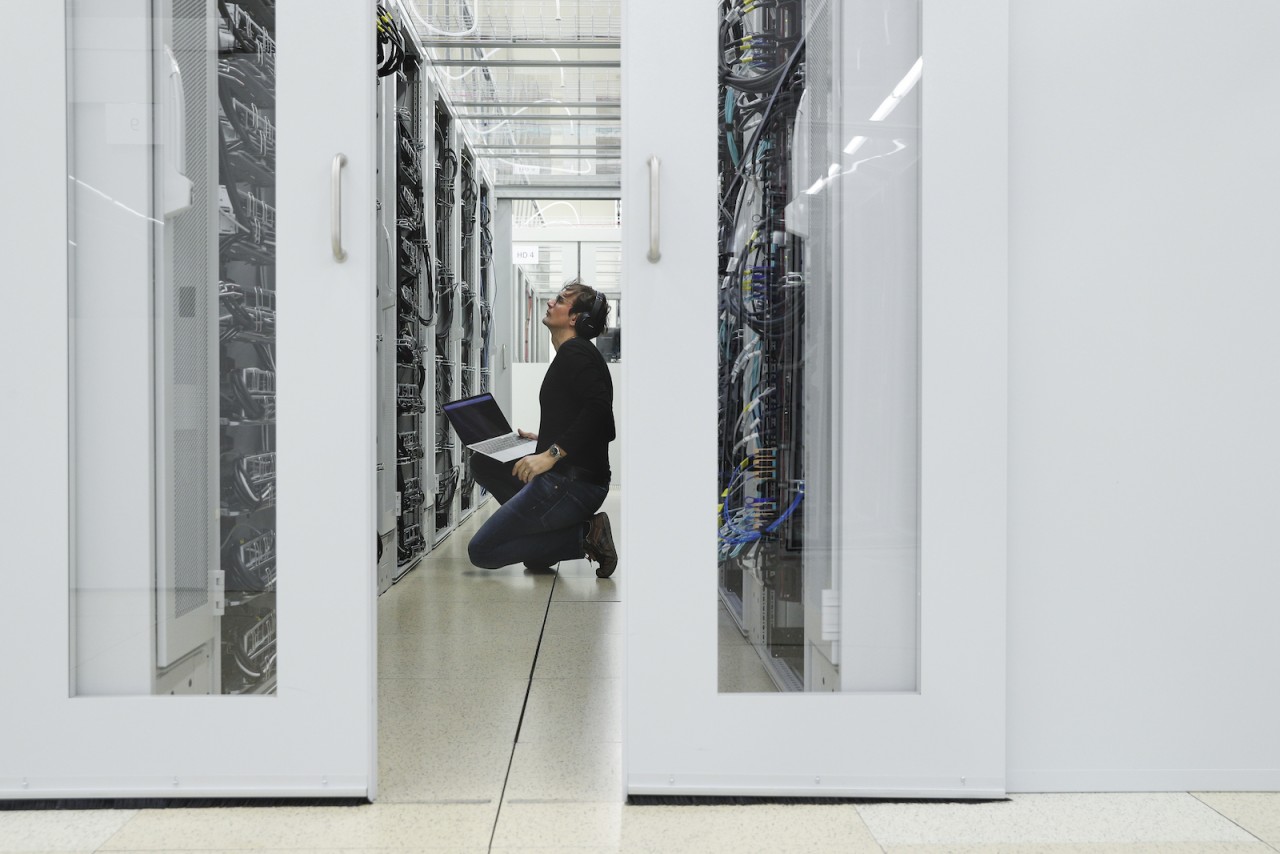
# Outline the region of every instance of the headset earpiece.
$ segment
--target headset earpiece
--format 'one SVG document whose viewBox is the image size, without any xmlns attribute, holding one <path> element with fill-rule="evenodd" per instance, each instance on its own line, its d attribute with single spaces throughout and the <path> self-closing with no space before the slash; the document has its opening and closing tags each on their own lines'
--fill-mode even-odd
<svg viewBox="0 0 1280 854">
<path fill-rule="evenodd" d="M 600 291 L 596 291 L 591 308 L 587 311 L 579 314 L 575 324 L 578 334 L 583 337 L 594 337 L 600 333 L 604 318 L 603 309 L 605 302 L 604 296 Z"/>
</svg>

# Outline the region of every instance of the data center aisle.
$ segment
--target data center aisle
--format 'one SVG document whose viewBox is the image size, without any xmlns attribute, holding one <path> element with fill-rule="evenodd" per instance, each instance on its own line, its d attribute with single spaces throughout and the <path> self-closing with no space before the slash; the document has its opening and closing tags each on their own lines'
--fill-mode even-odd
<svg viewBox="0 0 1280 854">
<path fill-rule="evenodd" d="M 621 606 L 618 579 L 597 579 L 587 560 L 563 562 L 555 573 L 533 573 L 516 566 L 494 571 L 476 569 L 466 559 L 467 540 L 497 505 L 489 501 L 457 529 L 411 573 L 379 599 L 379 804 L 433 804 L 451 845 L 524 848 L 561 806 L 573 804 L 621 804 Z M 617 530 L 620 520 L 620 491 L 614 491 L 604 505 Z"/>
</svg>

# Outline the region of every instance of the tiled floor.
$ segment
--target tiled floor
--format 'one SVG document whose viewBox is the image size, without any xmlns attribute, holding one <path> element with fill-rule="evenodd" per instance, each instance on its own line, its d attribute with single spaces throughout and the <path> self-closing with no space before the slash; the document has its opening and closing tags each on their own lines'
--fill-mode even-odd
<svg viewBox="0 0 1280 854">
<path fill-rule="evenodd" d="M 587 562 L 562 563 L 558 574 L 527 574 L 517 567 L 490 573 L 474 569 L 465 560 L 466 539 L 480 520 L 477 513 L 422 566 L 380 599 L 380 796 L 377 804 L 358 807 L 52 811 L 0 811 L 0 852 L 190 851 L 421 852 L 699 852 L 882 852 L 886 854 L 1066 854 L 1070 852 L 1153 854 L 1275 854 L 1280 851 L 1280 794 L 1124 794 L 1022 795 L 994 803 L 884 803 L 727 806 L 628 806 L 621 795 L 621 605 L 617 580 L 598 580 Z M 747 684 L 756 677 L 746 656 L 728 675 Z M 616 493 L 606 506 L 616 521 L 620 507 Z M 633 572 L 624 557 L 618 573 Z"/>
</svg>

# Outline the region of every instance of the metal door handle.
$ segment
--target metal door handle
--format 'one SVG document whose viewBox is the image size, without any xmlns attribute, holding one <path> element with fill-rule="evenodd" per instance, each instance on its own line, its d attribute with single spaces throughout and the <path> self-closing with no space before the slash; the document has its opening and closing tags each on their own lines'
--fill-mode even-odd
<svg viewBox="0 0 1280 854">
<path fill-rule="evenodd" d="M 383 278 L 391 284 L 388 290 L 391 295 L 386 307 L 393 307 L 398 297 L 395 293 L 395 252 L 393 246 L 393 240 L 387 227 L 384 223 L 381 227 L 383 234 L 383 242 L 386 258 L 386 267 L 383 273 Z"/>
<path fill-rule="evenodd" d="M 660 244 L 660 161 L 656 155 L 651 155 L 648 161 L 650 176 L 650 246 L 647 257 L 651 263 L 657 263 L 661 259 Z"/>
<path fill-rule="evenodd" d="M 167 137 L 164 141 L 167 170 L 163 177 L 164 212 L 166 216 L 173 216 L 190 208 L 193 203 L 193 184 L 186 175 L 187 170 L 186 145 L 187 134 L 185 94 L 181 68 L 171 48 L 166 44 L 164 49 L 169 65 L 167 79 L 170 95 L 167 105 Z"/>
<path fill-rule="evenodd" d="M 345 154 L 339 153 L 333 157 L 331 180 L 331 239 L 333 256 L 339 263 L 346 260 L 347 254 L 342 245 L 341 218 L 342 209 L 341 182 L 342 167 L 348 162 Z"/>
<path fill-rule="evenodd" d="M 180 175 L 186 175 L 186 153 L 184 144 L 186 139 L 186 113 L 185 94 L 181 68 L 171 48 L 166 44 L 165 52 L 170 64 L 169 82 L 171 87 L 174 107 L 174 119 L 170 124 L 171 137 L 170 142 L 175 172 Z"/>
</svg>

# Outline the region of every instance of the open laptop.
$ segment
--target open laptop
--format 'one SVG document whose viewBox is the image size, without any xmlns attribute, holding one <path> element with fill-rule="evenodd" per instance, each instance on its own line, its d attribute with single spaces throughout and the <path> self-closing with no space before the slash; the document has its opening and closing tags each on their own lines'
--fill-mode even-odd
<svg viewBox="0 0 1280 854">
<path fill-rule="evenodd" d="M 523 438 L 512 428 L 490 392 L 445 404 L 443 410 L 464 445 L 474 451 L 493 458 L 501 462 L 512 461 L 536 451 L 536 440 Z"/>
</svg>

